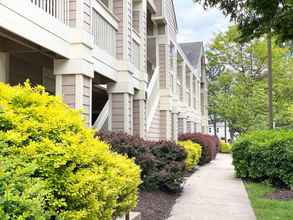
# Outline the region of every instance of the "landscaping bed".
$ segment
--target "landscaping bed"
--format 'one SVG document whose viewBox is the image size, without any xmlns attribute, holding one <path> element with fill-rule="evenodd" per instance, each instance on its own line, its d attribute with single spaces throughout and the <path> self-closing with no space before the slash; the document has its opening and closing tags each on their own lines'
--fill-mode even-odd
<svg viewBox="0 0 293 220">
<path fill-rule="evenodd" d="M 140 212 L 143 220 L 164 220 L 168 218 L 175 203 L 177 198 L 180 196 L 180 193 L 172 193 L 172 194 L 160 191 L 155 191 L 153 192 L 140 192 L 139 194 L 139 198 L 138 205 L 135 211 Z"/>
<path fill-rule="evenodd" d="M 289 220 L 293 219 L 293 199 L 287 199 L 288 196 L 292 195 L 292 191 L 276 189 L 276 188 L 268 184 L 262 183 L 245 183 L 248 194 L 251 201 L 252 206 L 254 209 L 258 220 Z M 281 198 L 275 195 L 280 195 L 282 194 Z M 283 191 L 284 193 L 279 194 Z"/>
</svg>

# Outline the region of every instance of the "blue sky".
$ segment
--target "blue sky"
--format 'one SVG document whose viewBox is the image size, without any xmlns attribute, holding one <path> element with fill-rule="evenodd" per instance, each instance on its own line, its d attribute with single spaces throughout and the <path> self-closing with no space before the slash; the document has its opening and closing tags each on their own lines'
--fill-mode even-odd
<svg viewBox="0 0 293 220">
<path fill-rule="evenodd" d="M 200 41 L 204 41 L 205 44 L 212 40 L 215 33 L 226 30 L 230 23 L 228 18 L 226 18 L 219 10 L 215 9 L 211 9 L 204 11 L 201 5 L 193 3 L 193 0 L 174 0 L 177 18 L 179 29 L 178 41 L 181 42 Z"/>
</svg>

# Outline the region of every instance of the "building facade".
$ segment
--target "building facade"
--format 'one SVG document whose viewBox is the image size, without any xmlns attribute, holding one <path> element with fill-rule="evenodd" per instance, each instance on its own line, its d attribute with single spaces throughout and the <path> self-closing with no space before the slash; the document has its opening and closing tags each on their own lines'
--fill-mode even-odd
<svg viewBox="0 0 293 220">
<path fill-rule="evenodd" d="M 177 140 L 178 134 L 192 131 L 208 132 L 207 105 L 207 84 L 205 72 L 205 65 L 204 52 L 202 43 L 178 44 L 176 37 L 178 30 L 173 1 L 169 0 L 0 0 L 0 81 L 15 85 L 23 82 L 28 78 L 33 85 L 42 84 L 49 93 L 62 97 L 65 103 L 74 108 L 82 110 L 86 123 L 96 129 L 106 129 L 114 131 L 122 131 L 152 140 L 167 139 Z"/>
<path fill-rule="evenodd" d="M 231 138 L 231 137 L 228 125 L 227 124 L 225 128 L 225 123 L 223 122 L 218 122 L 217 121 L 216 126 L 212 123 L 209 123 L 208 133 L 211 135 L 215 135 L 215 134 L 217 135 L 219 139 L 225 140 L 230 142 Z M 216 128 L 216 132 L 215 130 Z"/>
</svg>

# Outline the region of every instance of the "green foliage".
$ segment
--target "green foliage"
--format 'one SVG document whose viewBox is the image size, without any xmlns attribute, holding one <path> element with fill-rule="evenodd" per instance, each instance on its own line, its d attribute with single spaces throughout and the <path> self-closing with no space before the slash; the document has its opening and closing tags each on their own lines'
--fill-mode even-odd
<svg viewBox="0 0 293 220">
<path fill-rule="evenodd" d="M 181 141 L 191 141 L 200 145 L 202 150 L 201 152 L 201 156 L 199 161 L 199 165 L 203 165 L 209 163 L 216 158 L 216 156 L 219 150 L 219 141 L 217 137 L 201 133 L 187 133 L 179 135 L 178 140 Z"/>
<path fill-rule="evenodd" d="M 268 184 L 260 183 L 245 183 L 246 187 L 252 206 L 254 209 L 257 219 L 262 220 L 289 220 L 293 219 L 293 200 L 275 200 L 268 198 L 266 198 L 266 194 L 274 193 L 279 190 L 275 188 Z"/>
<path fill-rule="evenodd" d="M 293 131 L 279 130 L 281 131 L 258 131 L 246 134 L 239 138 L 233 146 L 233 164 L 234 164 L 237 176 L 242 178 L 246 178 L 259 181 L 268 180 L 276 184 L 284 184 L 289 187 L 293 187 Z"/>
<path fill-rule="evenodd" d="M 198 164 L 201 157 L 202 149 L 200 145 L 192 142 L 193 141 L 187 140 L 189 141 L 178 141 L 177 144 L 183 147 L 187 153 L 187 157 L 185 161 L 186 166 L 188 171 L 190 171 L 194 169 Z"/>
<path fill-rule="evenodd" d="M 111 152 L 108 145 L 99 140 L 94 138 L 93 131 L 87 128 L 78 111 L 73 110 L 62 102 L 60 98 L 50 96 L 40 87 L 33 88 L 28 85 L 12 87 L 0 83 L 0 219 L 29 219 L 33 220 L 52 219 L 67 219 L 110 220 L 113 216 L 123 214 L 136 206 L 137 196 L 137 189 L 140 183 L 140 170 L 132 161 L 120 155 Z"/>
<path fill-rule="evenodd" d="M 222 140 L 221 142 L 220 140 L 220 152 L 223 153 L 231 153 L 232 149 L 232 146 L 228 143 L 226 143 L 226 142 Z"/>
<path fill-rule="evenodd" d="M 293 41 L 293 1 L 291 0 L 247 0 L 193 0 L 196 2 L 203 2 L 205 7 L 217 7 L 221 9 L 225 15 L 230 16 L 231 20 L 236 22 L 240 26 L 241 32 L 241 39 L 245 40 L 255 38 L 267 33 L 271 30 L 273 34 L 277 36 L 280 41 Z"/>
<path fill-rule="evenodd" d="M 246 43 L 240 43 L 236 40 L 240 33 L 235 26 L 230 28 L 227 32 L 218 34 L 208 50 L 208 59 L 212 59 L 213 62 L 207 65 L 224 66 L 224 69 L 215 76 L 210 77 L 209 88 L 209 110 L 211 121 L 227 121 L 228 126 L 232 135 L 237 132 L 242 133 L 258 129 L 265 129 L 267 126 L 268 111 L 267 106 L 268 101 L 267 94 L 267 84 L 266 79 L 267 75 L 266 66 L 267 61 L 266 48 L 266 42 L 263 38 Z M 277 44 L 273 44 L 273 87 L 274 95 L 273 99 L 274 109 L 274 120 L 277 127 L 289 127 L 293 125 L 289 111 L 289 107 L 293 102 L 293 96 L 287 94 L 293 94 L 293 59 L 288 48 L 280 48 Z M 212 66 L 207 69 L 212 69 Z"/>
</svg>

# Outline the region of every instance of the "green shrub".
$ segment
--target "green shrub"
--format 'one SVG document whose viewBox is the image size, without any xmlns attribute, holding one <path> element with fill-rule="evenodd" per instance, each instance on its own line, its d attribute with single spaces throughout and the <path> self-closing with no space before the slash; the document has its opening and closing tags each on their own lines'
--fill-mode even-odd
<svg viewBox="0 0 293 220">
<path fill-rule="evenodd" d="M 216 156 L 219 150 L 219 141 L 217 137 L 201 133 L 185 133 L 187 134 L 183 134 L 179 135 L 178 140 L 181 141 L 185 141 L 190 140 L 195 143 L 200 144 L 202 148 L 202 152 L 201 157 L 199 163 L 199 165 L 203 165 L 209 163 L 216 158 Z"/>
<path fill-rule="evenodd" d="M 146 141 L 136 136 L 129 135 L 122 132 L 115 132 L 99 131 L 96 135 L 112 146 L 112 150 L 121 154 L 126 155 L 130 158 L 134 158 L 136 164 L 140 166 L 142 171 L 141 176 L 143 182 L 141 186 L 141 190 L 152 191 L 161 190 L 169 192 L 176 192 L 181 191 L 185 172 L 185 160 L 187 155 L 183 147 L 179 146 L 174 142 L 170 141 L 166 141 L 154 142 Z"/>
<path fill-rule="evenodd" d="M 232 153 L 233 151 L 233 164 L 234 164 L 237 176 L 243 178 L 247 178 L 258 181 L 268 180 L 276 184 L 284 184 L 289 187 L 293 187 L 293 131 L 288 131 L 283 130 L 279 131 L 258 131 L 247 134 L 240 137 L 233 146 Z"/>
<path fill-rule="evenodd" d="M 202 149 L 200 145 L 192 142 L 192 141 L 188 140 L 190 141 L 178 141 L 177 144 L 183 147 L 187 153 L 187 157 L 185 161 L 186 166 L 188 171 L 190 171 L 194 169 L 198 164 L 201 157 Z"/>
<path fill-rule="evenodd" d="M 231 144 L 227 143 L 226 142 L 222 140 L 221 142 L 220 140 L 220 152 L 223 153 L 231 153 L 232 149 L 232 148 Z"/>
<path fill-rule="evenodd" d="M 122 214 L 136 206 L 137 196 L 137 189 L 140 183 L 140 171 L 133 161 L 110 151 L 108 145 L 94 138 L 93 131 L 85 127 L 79 112 L 74 110 L 62 103 L 61 99 L 47 95 L 41 87 L 32 88 L 27 84 L 23 87 L 10 87 L 0 83 L 0 219 L 28 219 L 32 220 L 53 219 L 69 219 L 110 220 L 113 216 Z"/>
</svg>

